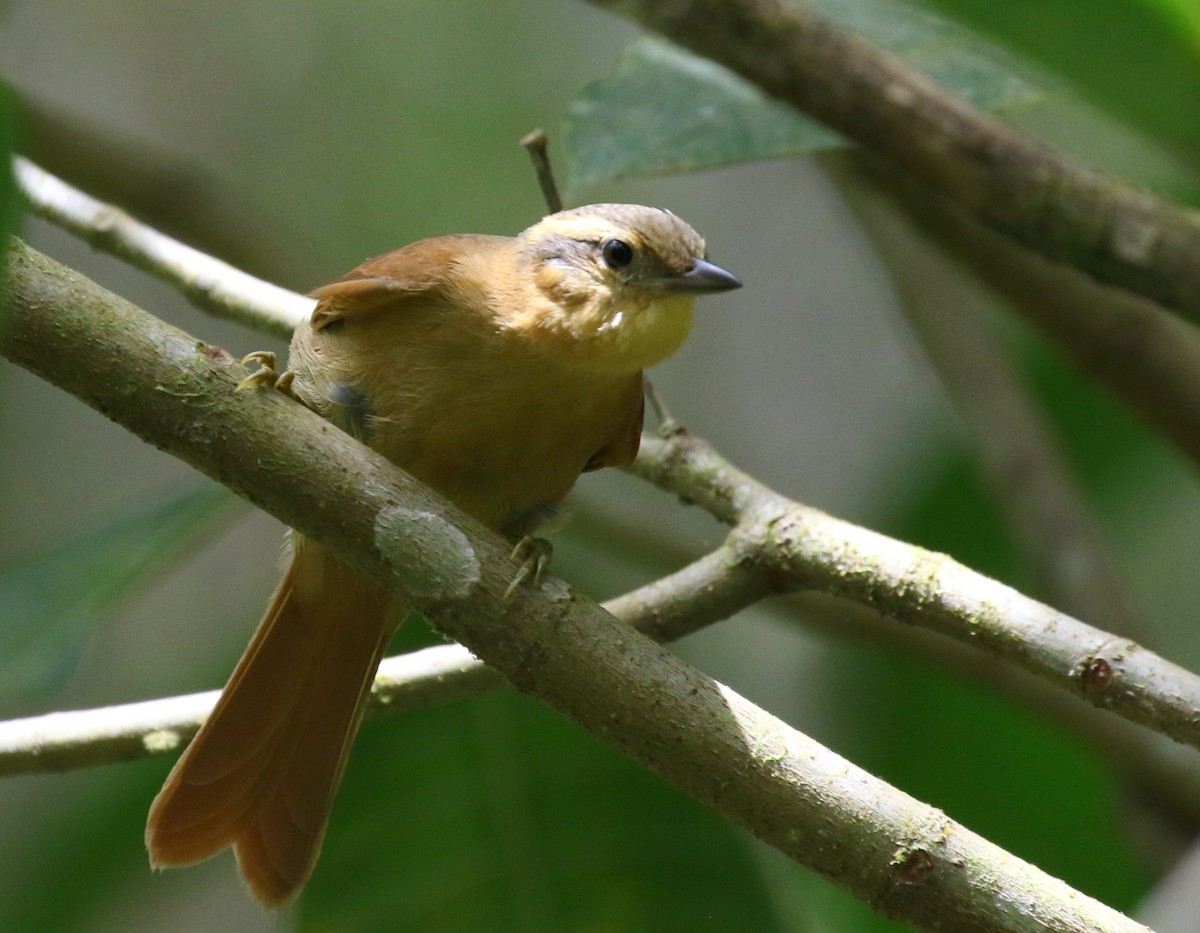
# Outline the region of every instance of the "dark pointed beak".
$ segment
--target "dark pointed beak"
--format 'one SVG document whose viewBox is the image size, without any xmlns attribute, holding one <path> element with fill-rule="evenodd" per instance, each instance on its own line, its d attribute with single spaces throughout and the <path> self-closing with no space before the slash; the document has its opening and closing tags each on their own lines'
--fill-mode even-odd
<svg viewBox="0 0 1200 933">
<path fill-rule="evenodd" d="M 670 276 L 661 282 L 662 287 L 668 292 L 683 292 L 699 294 L 708 294 L 724 292 L 742 287 L 740 280 L 729 272 L 703 259 L 696 258 L 689 269 L 684 272 Z"/>
</svg>

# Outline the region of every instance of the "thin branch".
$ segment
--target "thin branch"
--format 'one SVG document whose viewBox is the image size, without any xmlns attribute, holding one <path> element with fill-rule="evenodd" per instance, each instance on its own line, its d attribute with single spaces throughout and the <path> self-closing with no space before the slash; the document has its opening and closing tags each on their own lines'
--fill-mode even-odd
<svg viewBox="0 0 1200 933">
<path fill-rule="evenodd" d="M 943 193 L 976 218 L 1052 259 L 1067 262 L 1104 281 L 1127 288 L 1200 320 L 1200 214 L 1079 166 L 1001 121 L 974 108 L 894 56 L 810 9 L 773 0 L 588 0 L 593 4 L 624 15 L 729 69 L 879 155 L 919 181 Z"/>
<path fill-rule="evenodd" d="M 1200 677 L 1129 641 L 1091 627 L 955 562 L 952 558 L 900 542 L 786 499 L 730 465 L 700 439 L 679 433 L 667 440 L 647 440 L 633 469 L 638 475 L 708 510 L 721 520 L 737 526 L 727 546 L 780 591 L 816 590 L 869 606 L 897 621 L 924 627 L 986 650 L 1096 705 L 1200 750 Z"/>
<path fill-rule="evenodd" d="M 853 644 L 871 643 L 892 650 L 973 686 L 985 685 L 1039 716 L 1042 720 L 1072 738 L 1082 739 L 1134 792 L 1138 800 L 1151 802 L 1182 834 L 1200 828 L 1200 752 L 1087 704 L 1024 670 L 1007 664 L 997 664 L 991 654 L 927 629 L 899 625 L 866 606 L 817 592 L 808 592 L 780 603 L 782 616 L 788 621 Z"/>
<path fill-rule="evenodd" d="M 89 710 L 60 712 L 0 723 L 0 775 L 67 770 L 180 751 L 211 711 L 221 691 L 212 691 Z M 380 667 L 372 693 L 371 712 L 418 709 L 480 694 L 503 684 L 502 678 L 459 645 L 443 645 L 384 660 Z"/>
<path fill-rule="evenodd" d="M 1083 740 L 1136 794 L 1137 799 L 1153 805 L 1179 828 L 1200 827 L 1200 752 L 1095 707 L 1014 665 L 997 663 L 993 655 L 974 646 L 913 625 L 899 625 L 866 606 L 812 590 L 761 603 L 763 589 L 776 590 L 769 579 L 733 557 L 732 542 L 690 567 L 692 549 L 648 528 L 628 525 L 603 512 L 588 513 L 586 507 L 579 516 L 590 548 L 626 555 L 632 545 L 646 564 L 683 568 L 670 580 L 662 580 L 605 604 L 606 608 L 645 631 L 663 639 L 685 634 L 712 614 L 734 613 L 754 602 L 781 625 L 800 626 L 823 637 L 853 644 L 874 644 L 898 654 L 902 665 L 909 658 L 933 669 L 949 673 L 964 684 L 996 690 L 1008 700 L 1032 712 L 1067 738 Z M 649 598 L 661 591 L 659 602 Z"/>
<path fill-rule="evenodd" d="M 0 775 L 66 771 L 179 751 L 197 730 L 215 703 L 220 691 L 207 692 L 93 709 L 60 712 L 0 722 Z M 739 570 L 722 548 L 673 575 L 603 605 L 620 620 L 657 639 L 677 638 L 731 616 L 771 592 L 764 580 L 737 579 Z M 436 646 L 385 659 L 379 667 L 368 711 L 370 715 L 413 711 L 478 696 L 506 685 L 503 679 L 459 644 Z"/>
<path fill-rule="evenodd" d="M 155 276 L 181 291 L 189 300 L 206 311 L 279 336 L 289 336 L 297 323 L 310 315 L 315 301 L 254 277 L 143 224 L 113 205 L 103 203 L 71 186 L 21 156 L 13 156 L 13 172 L 19 190 L 35 213 L 80 237 L 95 248 L 108 252 Z"/>
<path fill-rule="evenodd" d="M 385 586 L 401 590 L 414 606 L 521 689 L 534 694 L 684 790 L 886 914 L 928 930 L 1146 931 L 1144 927 L 1064 885 L 828 751 L 642 637 L 555 579 L 502 599 L 513 569 L 504 542 L 429 492 L 401 471 L 301 406 L 272 392 L 233 392 L 242 371 L 223 353 L 155 319 L 78 275 L 21 246 L 9 255 L 10 325 L 2 344 L 4 354 L 228 486 L 291 526 L 334 549 L 341 557 Z M 689 477 L 673 467 L 681 448 L 659 449 L 672 456 L 649 471 Z M 736 502 L 739 492 L 723 483 L 718 498 Z M 794 528 L 777 522 L 774 530 L 791 541 Z"/>
</svg>

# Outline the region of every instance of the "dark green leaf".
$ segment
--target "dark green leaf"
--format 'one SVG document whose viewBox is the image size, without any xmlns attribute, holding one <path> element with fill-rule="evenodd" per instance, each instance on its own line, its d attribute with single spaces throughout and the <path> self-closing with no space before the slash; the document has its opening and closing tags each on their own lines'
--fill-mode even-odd
<svg viewBox="0 0 1200 933">
<path fill-rule="evenodd" d="M 842 138 L 770 97 L 725 68 L 660 40 L 646 38 L 629 45 L 611 75 L 585 88 L 571 104 L 562 133 L 571 184 L 587 184 L 640 174 L 684 171 L 751 160 L 804 154 L 845 145 Z M 828 0 L 818 5 L 842 23 L 895 52 L 956 93 L 984 109 L 1000 110 L 1035 101 L 1041 92 L 1005 55 L 962 29 L 929 14 L 889 0 Z"/>
</svg>

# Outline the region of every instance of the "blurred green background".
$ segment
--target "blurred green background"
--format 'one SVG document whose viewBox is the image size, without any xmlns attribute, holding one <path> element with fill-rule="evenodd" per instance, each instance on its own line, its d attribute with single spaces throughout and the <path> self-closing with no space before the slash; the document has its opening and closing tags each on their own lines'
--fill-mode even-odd
<svg viewBox="0 0 1200 933">
<path fill-rule="evenodd" d="M 272 2 L 153 4 L 107 0 L 10 0 L 0 7 L 0 65 L 23 148 L 48 168 L 251 271 L 303 292 L 381 251 L 429 234 L 466 231 L 515 233 L 543 210 L 519 137 L 540 124 L 558 144 L 571 101 L 610 73 L 638 29 L 578 2 Z M 0 782 L 0 929 L 27 931 L 231 930 L 880 931 L 899 928 L 767 849 L 526 698 L 500 696 L 367 723 L 355 750 L 314 880 L 295 910 L 268 916 L 242 895 L 229 857 L 184 872 L 150 875 L 141 842 L 145 809 L 171 763 L 163 759 Z M 936 549 L 1035 593 L 1034 575 L 967 452 L 957 418 L 910 334 L 873 244 L 818 159 L 800 156 L 677 175 L 597 181 L 567 190 L 568 201 L 634 200 L 672 208 L 706 235 L 712 258 L 740 275 L 746 288 L 703 305 L 690 343 L 653 376 L 676 416 L 753 474 L 795 499 Z M 54 389 L 3 363 L 0 377 L 0 716 L 101 705 L 216 687 L 230 671 L 275 581 L 282 529 Z M 1091 895 L 1133 912 L 1186 845 L 1192 828 L 1156 818 L 1080 740 L 979 683 L 869 637 L 828 607 L 780 599 L 680 643 L 685 658 L 865 767 Z M 831 0 L 821 5 L 867 31 L 944 15 L 980 32 L 954 31 L 957 61 L 1001 60 L 1043 91 L 1009 116 L 1069 155 L 1188 203 L 1200 201 L 1200 18 L 1191 0 L 937 0 L 917 16 L 897 3 Z M 1060 436 L 1154 648 L 1191 669 L 1200 668 L 1200 576 L 1192 572 L 1200 508 L 1193 469 L 1104 392 L 1089 385 L 1020 324 L 1000 326 Z M 722 529 L 626 475 L 588 475 L 574 495 L 575 522 L 556 537 L 556 572 L 600 598 L 652 579 L 720 541 Z M 237 354 L 282 345 L 190 309 L 174 292 L 34 220 L 22 228 L 30 242 L 157 314 Z M 958 282 L 972 303 L 1000 321 L 999 301 L 975 284 Z M 928 289 L 942 289 L 956 275 L 929 249 Z M 620 150 L 638 149 L 642 125 L 616 133 Z M 409 646 L 433 639 L 416 625 L 400 636 Z"/>
</svg>

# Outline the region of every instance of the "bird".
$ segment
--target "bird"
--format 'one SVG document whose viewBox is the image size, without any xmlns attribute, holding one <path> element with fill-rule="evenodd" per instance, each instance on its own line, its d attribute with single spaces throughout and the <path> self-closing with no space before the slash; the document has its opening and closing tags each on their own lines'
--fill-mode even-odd
<svg viewBox="0 0 1200 933">
<path fill-rule="evenodd" d="M 582 473 L 632 462 L 639 448 L 644 408 L 643 370 L 675 353 L 691 329 L 695 297 L 741 287 L 737 277 L 708 261 L 703 238 L 669 210 L 608 202 L 551 213 L 515 237 L 469 234 L 425 238 L 367 261 L 337 281 L 314 290 L 315 309 L 294 331 L 286 373 L 276 374 L 271 354 L 250 354 L 261 367 L 239 385 L 240 390 L 263 384 L 285 391 L 508 539 L 525 558 L 515 583 L 538 579 L 547 555 L 534 538 Z M 286 907 L 301 891 L 316 865 L 333 801 L 387 642 L 411 607 L 360 574 L 325 547 L 291 529 L 289 561 L 250 642 L 207 720 L 177 761 L 149 810 L 145 839 L 153 869 L 191 865 L 232 847 L 248 893 L 268 907 Z"/>
</svg>

